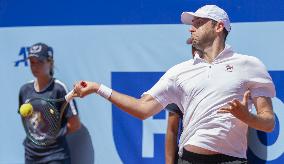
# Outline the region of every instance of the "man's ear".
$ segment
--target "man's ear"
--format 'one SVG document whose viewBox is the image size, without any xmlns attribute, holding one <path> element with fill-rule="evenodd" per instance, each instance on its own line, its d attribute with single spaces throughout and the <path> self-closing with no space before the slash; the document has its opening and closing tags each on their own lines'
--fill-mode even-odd
<svg viewBox="0 0 284 164">
<path fill-rule="evenodd" d="M 224 23 L 222 22 L 218 22 L 215 27 L 217 33 L 218 32 L 222 32 L 225 27 L 224 28 Z"/>
</svg>

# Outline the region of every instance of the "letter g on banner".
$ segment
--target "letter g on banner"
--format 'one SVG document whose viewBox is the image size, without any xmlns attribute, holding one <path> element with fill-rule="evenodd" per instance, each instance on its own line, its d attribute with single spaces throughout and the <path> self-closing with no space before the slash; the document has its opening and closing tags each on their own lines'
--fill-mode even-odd
<svg viewBox="0 0 284 164">
<path fill-rule="evenodd" d="M 146 164 L 152 163 L 155 164 L 161 163 L 165 163 L 164 158 L 164 136 L 166 131 L 167 119 L 167 113 L 163 110 L 158 114 L 143 121 L 140 120 L 118 109 L 114 105 L 112 106 L 113 136 L 117 152 L 121 159 L 122 163 L 129 164 L 137 163 L 141 164 L 145 163 Z M 159 79 L 164 73 L 162 72 L 112 72 L 112 88 L 126 94 L 139 98 L 142 94 L 153 86 Z"/>
</svg>

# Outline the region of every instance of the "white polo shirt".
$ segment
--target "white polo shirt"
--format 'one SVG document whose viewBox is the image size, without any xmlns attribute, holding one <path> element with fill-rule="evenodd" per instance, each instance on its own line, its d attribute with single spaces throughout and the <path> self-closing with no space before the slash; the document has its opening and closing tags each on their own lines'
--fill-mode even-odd
<svg viewBox="0 0 284 164">
<path fill-rule="evenodd" d="M 220 108 L 227 105 L 228 102 L 236 98 L 242 101 L 243 95 L 248 88 L 252 97 L 262 96 L 271 97 L 275 97 L 275 88 L 271 78 L 262 62 L 256 58 L 251 56 L 243 55 L 236 53 L 226 44 L 226 48 L 216 57 L 211 64 L 196 55 L 195 58 L 177 65 L 168 70 L 154 86 L 148 91 L 144 93 L 152 96 L 164 107 L 171 103 L 176 103 L 184 114 L 183 123 L 183 132 L 180 138 L 179 153 L 181 156 L 183 147 L 187 145 L 194 145 L 206 149 L 235 157 L 246 158 L 247 140 L 247 125 L 229 113 L 216 113 Z M 249 102 L 250 109 L 253 102 Z"/>
</svg>

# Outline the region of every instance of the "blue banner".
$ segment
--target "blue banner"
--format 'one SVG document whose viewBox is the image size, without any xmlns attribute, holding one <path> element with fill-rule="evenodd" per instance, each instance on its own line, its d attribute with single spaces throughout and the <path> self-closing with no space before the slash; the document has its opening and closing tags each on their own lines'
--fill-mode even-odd
<svg viewBox="0 0 284 164">
<path fill-rule="evenodd" d="M 221 0 L 182 0 L 178 1 L 168 0 L 161 1 L 145 0 L 123 0 L 119 1 L 115 0 L 102 1 L 96 0 L 83 0 L 79 1 L 73 0 L 53 0 L 45 1 L 31 0 L 27 1 L 9 0 L 0 0 L 0 27 L 23 26 L 40 26 L 75 25 L 106 25 L 141 24 L 180 24 L 180 16 L 183 11 L 194 11 L 206 4 L 215 4 L 225 9 L 230 17 L 232 22 L 253 22 L 276 21 L 284 21 L 284 1 L 280 0 L 267 1 L 263 0 L 239 0 L 235 1 Z"/>
</svg>

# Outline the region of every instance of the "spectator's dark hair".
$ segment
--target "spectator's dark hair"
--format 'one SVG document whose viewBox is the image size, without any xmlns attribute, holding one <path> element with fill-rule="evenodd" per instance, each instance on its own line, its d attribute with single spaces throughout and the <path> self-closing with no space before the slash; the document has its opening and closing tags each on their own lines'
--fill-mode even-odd
<svg viewBox="0 0 284 164">
<path fill-rule="evenodd" d="M 49 74 L 53 77 L 54 73 L 54 62 L 53 58 L 49 58 L 47 59 L 51 64 L 51 66 Z"/>
</svg>

